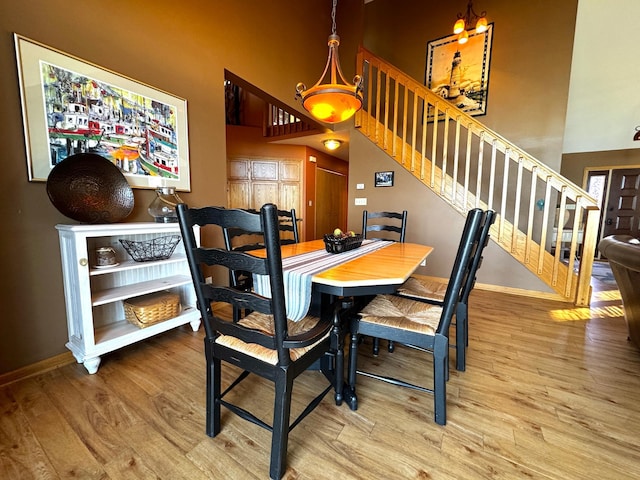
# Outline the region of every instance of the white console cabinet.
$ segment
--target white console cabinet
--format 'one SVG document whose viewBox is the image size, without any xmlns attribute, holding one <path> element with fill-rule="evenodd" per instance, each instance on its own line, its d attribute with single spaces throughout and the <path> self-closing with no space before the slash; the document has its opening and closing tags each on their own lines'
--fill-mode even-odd
<svg viewBox="0 0 640 480">
<path fill-rule="evenodd" d="M 201 322 L 182 240 L 178 244 L 172 256 L 167 260 L 134 262 L 118 240 L 125 239 L 140 241 L 180 233 L 178 223 L 124 223 L 101 225 L 57 225 L 60 242 L 69 341 L 66 346 L 91 375 L 97 372 L 102 355 L 189 322 L 193 331 L 197 331 Z M 141 329 L 126 321 L 123 304 L 126 299 L 164 290 L 179 294 L 181 303 L 181 310 L 178 316 Z M 107 268 L 96 268 L 95 252 L 98 247 L 111 246 L 115 251 L 118 264 Z"/>
</svg>

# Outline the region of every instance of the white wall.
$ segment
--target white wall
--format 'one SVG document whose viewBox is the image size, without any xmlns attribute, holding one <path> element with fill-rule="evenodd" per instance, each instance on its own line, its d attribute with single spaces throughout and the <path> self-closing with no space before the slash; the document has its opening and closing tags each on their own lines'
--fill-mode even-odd
<svg viewBox="0 0 640 480">
<path fill-rule="evenodd" d="M 632 149 L 640 147 L 640 141 L 632 140 L 640 123 L 640 96 L 638 92 L 640 81 L 640 57 L 638 42 L 640 31 L 640 0 L 579 0 L 577 16 L 563 153 L 573 153 Z"/>
</svg>

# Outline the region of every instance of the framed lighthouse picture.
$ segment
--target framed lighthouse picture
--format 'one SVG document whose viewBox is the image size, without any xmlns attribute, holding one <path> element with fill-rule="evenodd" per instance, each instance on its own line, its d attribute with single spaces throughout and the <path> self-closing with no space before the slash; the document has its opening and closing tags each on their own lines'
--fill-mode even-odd
<svg viewBox="0 0 640 480">
<path fill-rule="evenodd" d="M 66 158 L 79 153 L 95 153 L 105 158 L 118 167 L 132 187 L 143 188 L 173 187 L 181 191 L 190 191 L 190 174 L 186 100 L 27 38 L 14 34 L 27 154 L 29 181 L 46 181 L 52 169 Z"/>
<path fill-rule="evenodd" d="M 493 24 L 489 24 L 486 31 L 478 33 L 474 30 L 469 31 L 468 41 L 463 44 L 458 43 L 458 35 L 452 35 L 428 42 L 427 47 L 425 75 L 425 86 L 466 113 L 473 116 L 486 114 L 488 93 L 490 64 Z"/>
</svg>

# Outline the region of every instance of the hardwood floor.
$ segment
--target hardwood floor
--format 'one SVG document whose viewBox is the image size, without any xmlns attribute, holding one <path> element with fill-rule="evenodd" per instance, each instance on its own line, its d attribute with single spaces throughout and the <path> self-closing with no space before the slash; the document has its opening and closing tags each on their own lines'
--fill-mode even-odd
<svg viewBox="0 0 640 480">
<path fill-rule="evenodd" d="M 442 428 L 433 422 L 432 396 L 358 377 L 359 410 L 351 412 L 346 405 L 337 408 L 330 397 L 290 433 L 287 479 L 577 479 L 640 479 L 640 351 L 628 342 L 618 291 L 595 292 L 592 308 L 573 308 L 567 304 L 475 290 L 470 303 L 470 342 L 466 372 L 452 371 L 448 387 L 448 423 Z M 74 364 L 0 387 L 0 479 L 73 479 L 267 479 L 270 433 L 223 410 L 222 434 L 213 439 L 204 434 L 204 362 L 201 333 L 183 327 L 106 356 L 97 374 L 89 375 L 81 365 Z M 374 359 L 369 345 L 360 349 L 362 365 L 395 373 L 402 368 L 410 379 L 431 378 L 430 358 L 400 345 L 392 355 L 384 350 Z M 269 419 L 272 402 L 269 383 L 250 377 L 234 394 L 254 411 Z M 319 372 L 307 372 L 294 384 L 294 416 L 324 383 Z"/>
</svg>

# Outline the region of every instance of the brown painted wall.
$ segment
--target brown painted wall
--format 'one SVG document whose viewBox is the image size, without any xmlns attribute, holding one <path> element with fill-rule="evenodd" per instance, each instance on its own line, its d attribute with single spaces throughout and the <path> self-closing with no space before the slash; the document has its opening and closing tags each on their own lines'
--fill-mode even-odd
<svg viewBox="0 0 640 480">
<path fill-rule="evenodd" d="M 187 99 L 192 193 L 181 193 L 182 199 L 192 204 L 225 204 L 226 165 L 223 80 L 225 68 L 270 94 L 297 108 L 294 100 L 295 86 L 300 80 L 312 85 L 322 71 L 327 53 L 326 41 L 331 29 L 330 4 L 325 0 L 294 2 L 287 0 L 227 2 L 155 0 L 95 2 L 79 5 L 63 0 L 0 1 L 0 89 L 3 93 L 0 114 L 0 142 L 3 154 L 1 179 L 3 231 L 0 261 L 3 271 L 0 293 L 0 374 L 64 352 L 67 339 L 65 310 L 56 223 L 77 223 L 61 215 L 48 200 L 44 183 L 28 183 L 16 63 L 12 36 L 15 32 L 142 82 Z M 342 2 L 338 9 L 338 23 L 342 40 L 341 53 L 344 58 L 353 58 L 362 34 L 362 7 L 359 2 Z M 135 189 L 135 211 L 126 221 L 150 221 L 146 209 L 154 195 L 152 191 Z M 355 62 L 344 64 L 345 73 L 352 77 Z M 341 22 L 341 18 L 349 19 L 349 31 Z"/>
</svg>

